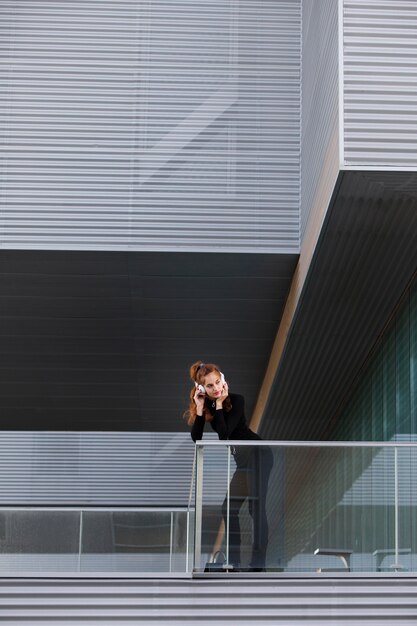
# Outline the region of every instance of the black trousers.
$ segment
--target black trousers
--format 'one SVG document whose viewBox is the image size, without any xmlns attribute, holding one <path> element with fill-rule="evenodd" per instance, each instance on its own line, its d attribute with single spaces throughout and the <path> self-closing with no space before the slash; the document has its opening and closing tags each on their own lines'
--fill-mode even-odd
<svg viewBox="0 0 417 626">
<path fill-rule="evenodd" d="M 246 499 L 248 500 L 248 508 L 253 521 L 253 535 L 252 556 L 249 567 L 254 568 L 264 568 L 268 541 L 268 525 L 266 511 L 266 501 L 269 478 L 273 463 L 273 455 L 269 447 L 263 448 L 259 447 L 253 448 L 239 447 L 236 452 L 235 457 L 237 468 L 230 482 L 229 492 L 229 561 L 236 567 L 240 566 L 241 531 L 239 517 L 240 510 Z M 227 495 L 222 506 L 222 512 L 227 532 Z"/>
</svg>

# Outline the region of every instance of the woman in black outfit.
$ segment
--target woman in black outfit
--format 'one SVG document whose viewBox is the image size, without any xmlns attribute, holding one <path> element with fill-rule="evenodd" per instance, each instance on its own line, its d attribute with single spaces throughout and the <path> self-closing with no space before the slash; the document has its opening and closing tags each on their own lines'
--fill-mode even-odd
<svg viewBox="0 0 417 626">
<path fill-rule="evenodd" d="M 268 526 L 266 512 L 266 499 L 268 482 L 273 462 L 271 450 L 266 447 L 233 446 L 232 451 L 237 467 L 230 484 L 229 515 L 229 560 L 236 570 L 240 568 L 240 552 L 241 538 L 239 518 L 239 512 L 246 498 L 249 499 L 249 511 L 253 521 L 253 539 L 252 556 L 249 567 L 252 571 L 260 571 L 264 569 L 268 539 Z M 218 366 L 214 364 L 208 364 L 198 361 L 190 367 L 190 376 L 194 383 L 194 387 L 190 395 L 190 405 L 188 413 L 188 423 L 191 427 L 191 436 L 194 442 L 202 439 L 205 425 L 208 421 L 221 440 L 261 440 L 259 436 L 248 428 L 244 412 L 244 399 L 241 395 L 229 393 L 228 385 Z M 222 507 L 222 514 L 226 524 L 227 506 L 226 497 Z"/>
</svg>

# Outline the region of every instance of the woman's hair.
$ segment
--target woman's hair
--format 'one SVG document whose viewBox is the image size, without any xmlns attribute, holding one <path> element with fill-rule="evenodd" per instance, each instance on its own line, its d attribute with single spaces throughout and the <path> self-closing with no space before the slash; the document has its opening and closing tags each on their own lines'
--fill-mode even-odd
<svg viewBox="0 0 417 626">
<path fill-rule="evenodd" d="M 216 364 L 210 363 L 205 363 L 201 361 L 197 361 L 191 366 L 189 371 L 191 380 L 194 382 L 193 387 L 190 392 L 190 403 L 188 411 L 185 412 L 184 416 L 187 420 L 188 425 L 192 426 L 195 421 L 197 413 L 197 408 L 194 400 L 194 396 L 196 391 L 196 387 L 195 383 L 204 385 L 204 379 L 209 373 L 216 372 L 221 376 L 221 369 Z M 212 421 L 213 417 L 208 408 L 204 405 L 203 414 L 206 421 Z M 230 411 L 232 407 L 231 402 L 228 396 L 223 403 L 223 407 L 225 411 Z"/>
</svg>

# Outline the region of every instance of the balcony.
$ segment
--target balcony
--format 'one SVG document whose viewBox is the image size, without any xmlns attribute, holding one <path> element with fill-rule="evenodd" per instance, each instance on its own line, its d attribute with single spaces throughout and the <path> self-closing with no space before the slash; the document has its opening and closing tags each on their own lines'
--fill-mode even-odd
<svg viewBox="0 0 417 626">
<path fill-rule="evenodd" d="M 237 442 L 208 440 L 197 442 L 193 464 L 193 446 L 184 433 L 171 448 L 157 445 L 158 454 L 150 456 L 140 433 L 32 433 L 2 433 L 0 444 L 3 448 L 0 481 L 0 576 L 57 577 L 185 577 L 345 577 L 366 576 L 389 577 L 414 576 L 417 569 L 417 497 L 415 491 L 417 472 L 417 444 L 406 442 Z M 164 435 L 154 435 L 162 445 Z M 266 469 L 265 457 L 271 461 Z"/>
</svg>

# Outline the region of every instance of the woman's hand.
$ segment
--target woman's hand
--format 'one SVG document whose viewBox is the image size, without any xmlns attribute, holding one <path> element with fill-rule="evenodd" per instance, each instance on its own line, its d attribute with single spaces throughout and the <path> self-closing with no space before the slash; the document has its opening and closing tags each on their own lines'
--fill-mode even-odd
<svg viewBox="0 0 417 626">
<path fill-rule="evenodd" d="M 220 397 L 216 399 L 216 409 L 222 409 L 223 405 L 223 403 L 228 396 L 229 392 L 228 389 L 228 385 L 226 381 L 223 386 L 221 395 Z"/>
<path fill-rule="evenodd" d="M 193 398 L 196 405 L 197 411 L 197 415 L 203 415 L 205 396 L 202 392 L 197 389 L 196 390 L 196 391 Z"/>
</svg>

